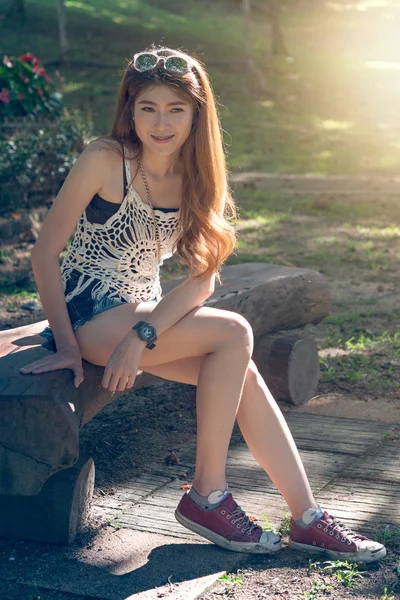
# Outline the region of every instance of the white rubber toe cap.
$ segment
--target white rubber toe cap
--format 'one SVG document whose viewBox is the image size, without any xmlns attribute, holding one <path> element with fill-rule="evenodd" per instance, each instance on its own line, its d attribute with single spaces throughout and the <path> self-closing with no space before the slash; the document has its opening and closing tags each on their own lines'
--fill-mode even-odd
<svg viewBox="0 0 400 600">
<path fill-rule="evenodd" d="M 386 550 L 384 546 L 380 543 L 372 540 L 364 540 L 359 544 L 359 548 L 362 553 L 368 553 L 372 555 L 378 554 L 381 558 L 382 557 L 386 556 Z"/>
<path fill-rule="evenodd" d="M 279 545 L 281 545 L 281 537 L 273 532 L 271 531 L 264 531 L 261 536 L 259 542 L 261 544 L 266 546 L 270 546 L 271 548 L 275 548 Z"/>
</svg>

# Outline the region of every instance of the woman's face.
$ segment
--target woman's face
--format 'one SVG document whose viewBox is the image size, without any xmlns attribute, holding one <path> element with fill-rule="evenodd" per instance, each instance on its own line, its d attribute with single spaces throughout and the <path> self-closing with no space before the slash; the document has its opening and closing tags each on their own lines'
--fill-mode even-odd
<svg viewBox="0 0 400 600">
<path fill-rule="evenodd" d="M 145 147 L 153 152 L 168 155 L 177 152 L 188 138 L 192 126 L 194 109 L 190 101 L 179 95 L 168 85 L 159 84 L 148 88 L 141 92 L 136 99 L 134 107 L 134 121 L 136 133 Z"/>
</svg>

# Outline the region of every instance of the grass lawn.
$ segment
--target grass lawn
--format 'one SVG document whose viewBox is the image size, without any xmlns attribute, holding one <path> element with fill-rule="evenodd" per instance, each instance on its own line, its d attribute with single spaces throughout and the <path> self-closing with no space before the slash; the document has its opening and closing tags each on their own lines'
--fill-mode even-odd
<svg viewBox="0 0 400 600">
<path fill-rule="evenodd" d="M 106 133 L 112 119 L 118 82 L 126 58 L 153 41 L 187 49 L 206 63 L 219 101 L 231 169 L 302 173 L 397 173 L 400 161 L 400 75 L 396 26 L 400 17 L 400 1 L 366 3 L 366 10 L 338 10 L 339 3 L 300 3 L 298 10 L 286 10 L 282 16 L 286 42 L 292 56 L 289 61 L 270 58 L 268 25 L 263 14 L 255 14 L 253 26 L 253 43 L 257 66 L 266 79 L 266 90 L 248 74 L 243 58 L 242 21 L 237 5 L 230 0 L 196 2 L 192 0 L 127 0 L 123 1 L 91 0 L 80 1 L 66 0 L 70 47 L 70 65 L 61 67 L 67 106 L 80 108 L 93 122 L 97 133 Z M 28 19 L 24 25 L 9 27 L 5 21 L 0 22 L 1 50 L 10 55 L 31 51 L 51 66 L 59 55 L 56 8 L 53 0 L 26 0 Z"/>
<path fill-rule="evenodd" d="M 256 14 L 253 25 L 254 56 L 267 81 L 267 90 L 247 74 L 243 57 L 241 13 L 232 1 L 144 0 L 66 0 L 70 49 L 70 63 L 61 68 L 67 105 L 80 108 L 93 122 L 98 135 L 107 131 L 112 118 L 119 78 L 126 58 L 153 41 L 187 49 L 206 63 L 218 98 L 231 170 L 331 174 L 364 174 L 397 175 L 400 159 L 400 70 L 396 25 L 400 18 L 400 0 L 353 4 L 323 3 L 306 3 L 283 13 L 283 26 L 291 60 L 270 59 L 268 24 L 263 14 Z M 332 283 L 334 302 L 333 315 L 314 332 L 320 343 L 323 379 L 328 386 L 350 381 L 360 393 L 382 386 L 395 392 L 398 388 L 399 320 L 398 285 L 400 228 L 397 197 L 383 194 L 349 196 L 337 194 L 314 195 L 272 192 L 264 187 L 238 187 L 235 193 L 242 219 L 238 224 L 239 246 L 229 262 L 261 261 L 315 268 L 326 274 Z M 26 0 L 28 19 L 23 26 L 8 27 L 4 20 L 0 25 L 1 48 L 10 55 L 31 51 L 53 68 L 59 52 L 55 2 L 51 0 Z M 166 276 L 178 276 L 174 266 L 165 269 Z M 2 258 L 10 277 L 10 256 Z M 6 306 L 13 306 L 12 294 L 7 294 Z"/>
<path fill-rule="evenodd" d="M 382 393 L 392 392 L 399 398 L 400 382 L 400 310 L 398 274 L 400 266 L 400 232 L 397 196 L 386 196 L 384 190 L 363 197 L 341 194 L 333 190 L 330 194 L 317 194 L 278 192 L 272 193 L 259 184 L 251 188 L 237 188 L 236 194 L 241 216 L 238 226 L 238 252 L 229 259 L 230 264 L 246 262 L 263 262 L 315 269 L 325 274 L 330 283 L 333 300 L 333 314 L 312 330 L 320 349 L 322 381 L 327 384 L 325 391 L 341 390 L 365 397 Z"/>
</svg>

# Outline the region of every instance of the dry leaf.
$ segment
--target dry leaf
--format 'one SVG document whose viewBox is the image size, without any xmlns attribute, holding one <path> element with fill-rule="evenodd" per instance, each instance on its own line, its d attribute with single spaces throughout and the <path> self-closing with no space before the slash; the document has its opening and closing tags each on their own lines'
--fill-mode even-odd
<svg viewBox="0 0 400 600">
<path fill-rule="evenodd" d="M 187 484 L 182 484 L 180 487 L 181 490 L 190 490 L 192 486 L 191 484 L 185 483 Z"/>
<path fill-rule="evenodd" d="M 175 454 L 171 453 L 165 457 L 165 462 L 170 465 L 179 463 L 180 461 L 180 460 Z"/>
</svg>

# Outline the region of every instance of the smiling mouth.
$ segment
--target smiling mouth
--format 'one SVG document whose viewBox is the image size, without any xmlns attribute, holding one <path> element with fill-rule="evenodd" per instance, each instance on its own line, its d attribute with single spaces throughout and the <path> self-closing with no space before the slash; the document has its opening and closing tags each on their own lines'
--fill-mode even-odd
<svg viewBox="0 0 400 600">
<path fill-rule="evenodd" d="M 162 140 L 173 139 L 171 138 L 175 136 L 174 135 L 166 136 L 159 136 L 151 135 L 151 137 L 157 140 Z"/>
</svg>

